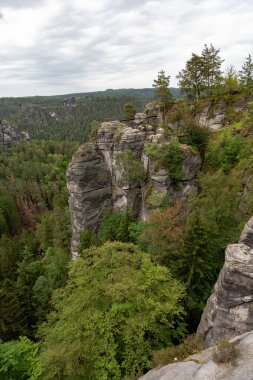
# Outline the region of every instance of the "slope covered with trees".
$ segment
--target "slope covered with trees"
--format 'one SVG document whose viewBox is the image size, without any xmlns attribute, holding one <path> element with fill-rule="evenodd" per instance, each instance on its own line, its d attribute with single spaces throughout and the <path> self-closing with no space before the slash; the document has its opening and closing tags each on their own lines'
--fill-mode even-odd
<svg viewBox="0 0 253 380">
<path fill-rule="evenodd" d="M 205 46 L 200 56 L 194 53 L 179 76 L 181 90 L 186 94 L 186 101 L 170 103 L 168 91 L 157 93 L 157 101 L 164 113 L 164 129 L 171 141 L 147 147 L 159 167 L 171 170 L 174 187 L 182 176 L 182 158 L 179 145 L 184 144 L 202 157 L 203 163 L 198 179 L 198 190 L 189 200 L 157 199 L 147 221 L 136 220 L 127 209 L 125 213 L 104 213 L 103 223 L 97 233 L 87 230 L 81 233 L 79 250 L 80 258 L 70 263 L 71 222 L 67 199 L 66 170 L 72 155 L 77 150 L 77 144 L 68 141 L 31 141 L 0 150 L 0 379 L 38 379 L 133 379 L 150 368 L 153 362 L 164 362 L 161 358 L 167 347 L 178 355 L 188 344 L 174 347 L 189 333 L 195 331 L 204 306 L 223 263 L 226 244 L 237 242 L 243 223 L 253 214 L 253 148 L 252 144 L 253 112 L 250 102 L 253 78 L 251 56 L 247 57 L 239 75 L 232 68 L 222 75 L 220 52 L 212 46 Z M 61 103 L 63 98 L 31 98 L 28 105 L 24 99 L 19 104 L 7 99 L 0 101 L 0 110 L 29 131 L 34 138 L 59 140 L 86 140 L 88 132 L 86 126 L 94 119 L 100 120 L 119 115 L 133 115 L 133 108 L 140 109 L 150 90 L 137 102 L 127 93 L 116 94 L 108 89 L 105 95 L 90 95 Z M 222 100 L 231 107 L 235 99 L 241 99 L 248 104 L 243 112 L 234 112 L 230 109 L 223 129 L 210 133 L 196 124 L 196 110 L 201 109 L 208 103 Z M 131 151 L 127 151 L 121 156 L 119 152 L 117 164 L 128 177 L 140 182 L 145 182 L 145 172 L 140 161 L 136 160 Z M 155 85 L 168 89 L 169 77 L 162 70 Z M 34 117 L 40 124 L 31 124 Z M 216 66 L 211 71 L 212 61 Z"/>
<path fill-rule="evenodd" d="M 133 89 L 109 90 L 98 92 L 85 93 L 43 97 L 42 96 L 18 98 L 0 98 L 0 120 L 6 119 L 9 122 L 17 126 L 19 130 L 23 130 L 29 133 L 32 139 L 62 141 L 76 141 L 80 143 L 86 141 L 90 132 L 91 124 L 93 120 L 102 121 L 125 118 L 124 109 L 124 105 L 129 103 L 133 105 L 137 111 L 141 111 L 148 102 L 153 101 L 155 97 L 153 89 L 146 89 Z M 178 89 L 172 89 L 172 93 L 177 97 L 180 96 Z"/>
</svg>

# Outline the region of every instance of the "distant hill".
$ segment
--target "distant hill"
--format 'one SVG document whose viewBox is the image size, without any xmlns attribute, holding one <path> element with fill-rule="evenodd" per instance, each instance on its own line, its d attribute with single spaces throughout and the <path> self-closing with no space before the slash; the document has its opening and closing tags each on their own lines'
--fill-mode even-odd
<svg viewBox="0 0 253 380">
<path fill-rule="evenodd" d="M 10 97 L 0 98 L 0 120 L 4 119 L 17 126 L 19 130 L 23 130 L 29 133 L 32 139 L 64 141 L 75 141 L 82 142 L 86 141 L 93 120 L 100 121 L 119 119 L 123 117 L 123 106 L 127 103 L 132 103 L 135 107 L 137 111 L 141 111 L 148 102 L 155 100 L 153 88 L 145 88 L 143 89 L 117 89 L 119 90 L 108 89 L 104 91 L 77 93 L 51 96 L 37 96 L 12 98 Z M 180 98 L 179 88 L 172 88 L 171 91 L 175 98 Z"/>
</svg>

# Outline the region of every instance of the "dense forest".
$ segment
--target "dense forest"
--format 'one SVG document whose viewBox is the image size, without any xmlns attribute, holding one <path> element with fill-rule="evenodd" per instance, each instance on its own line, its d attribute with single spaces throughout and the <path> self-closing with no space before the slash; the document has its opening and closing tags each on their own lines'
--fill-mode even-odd
<svg viewBox="0 0 253 380">
<path fill-rule="evenodd" d="M 159 102 L 164 118 L 163 128 L 177 138 L 176 142 L 151 150 L 158 163 L 173 169 L 175 184 L 181 174 L 180 159 L 177 147 L 179 136 L 183 136 L 183 143 L 201 155 L 203 164 L 198 180 L 198 192 L 187 201 L 183 200 L 160 202 L 147 221 L 135 220 L 129 211 L 122 213 L 105 212 L 102 225 L 96 234 L 86 229 L 80 234 L 79 259 L 72 261 L 70 254 L 71 224 L 66 185 L 66 171 L 68 164 L 80 141 L 87 140 L 92 121 L 122 116 L 124 104 L 131 102 L 139 111 L 150 95 L 148 90 L 142 98 L 133 98 L 133 94 L 116 94 L 112 89 L 105 95 L 75 96 L 75 100 L 65 101 L 60 97 L 23 99 L 0 99 L 0 115 L 31 133 L 32 139 L 0 150 L 0 380 L 73 379 L 118 379 L 133 380 L 153 366 L 167 363 L 175 357 L 187 356 L 203 343 L 187 336 L 195 332 L 204 306 L 223 264 L 226 245 L 237 241 L 243 224 L 253 214 L 253 111 L 252 106 L 253 64 L 248 56 L 238 76 L 232 68 L 223 75 L 220 68 L 222 62 L 218 51 L 212 45 L 204 48 L 201 56 L 193 54 L 179 75 L 179 83 L 186 100 L 176 101 L 169 91 L 169 76 L 162 70 L 154 82 L 152 94 Z M 230 109 L 226 123 L 222 129 L 211 133 L 195 123 L 194 112 L 209 103 L 214 104 L 223 100 Z M 241 113 L 233 112 L 233 103 L 238 100 L 247 102 L 247 108 Z M 131 167 L 130 175 L 144 175 L 138 164 Z M 57 114 L 50 116 L 49 111 Z"/>
<path fill-rule="evenodd" d="M 67 141 L 75 141 L 81 143 L 86 141 L 90 131 L 92 121 L 101 121 L 120 119 L 124 118 L 123 106 L 129 103 L 133 105 L 137 111 L 142 111 L 145 105 L 149 102 L 154 100 L 154 89 L 135 89 L 109 90 L 91 93 L 85 93 L 43 97 L 41 96 L 17 98 L 0 98 L 0 120 L 5 120 L 17 126 L 19 130 L 28 132 L 33 139 L 42 140 Z M 175 97 L 181 97 L 178 89 L 172 88 L 171 90 Z"/>
</svg>

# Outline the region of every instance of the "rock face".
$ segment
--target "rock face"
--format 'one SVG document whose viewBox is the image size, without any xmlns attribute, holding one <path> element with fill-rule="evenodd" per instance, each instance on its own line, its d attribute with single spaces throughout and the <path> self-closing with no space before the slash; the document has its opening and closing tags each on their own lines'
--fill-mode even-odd
<svg viewBox="0 0 253 380">
<path fill-rule="evenodd" d="M 1 121 L 3 122 L 0 122 L 0 146 L 9 146 L 22 140 L 29 140 L 30 138 L 28 133 L 24 132 L 20 132 L 14 127 L 9 124 L 5 121 Z"/>
<path fill-rule="evenodd" d="M 234 366 L 230 363 L 226 364 L 217 364 L 212 359 L 212 355 L 215 348 L 210 348 L 198 354 L 193 355 L 189 357 L 183 362 L 179 362 L 174 364 L 170 364 L 160 368 L 156 368 L 150 371 L 138 380 L 248 380 L 253 379 L 253 363 L 252 359 L 253 351 L 253 333 L 252 331 L 242 335 L 230 340 L 230 342 L 234 342 L 239 351 L 239 356 Z"/>
<path fill-rule="evenodd" d="M 69 201 L 72 218 L 73 231 L 72 246 L 72 254 L 76 257 L 80 232 L 86 229 L 97 230 L 101 223 L 103 211 L 107 209 L 118 211 L 123 211 L 128 208 L 135 216 L 145 220 L 152 206 L 149 201 L 153 196 L 158 197 L 162 194 L 166 197 L 172 199 L 187 197 L 197 190 L 196 177 L 202 163 L 198 154 L 193 152 L 185 145 L 181 146 L 184 158 L 182 163 L 183 177 L 176 189 L 170 177 L 169 171 L 162 169 L 157 170 L 152 159 L 145 151 L 145 147 L 148 143 L 159 144 L 164 138 L 164 130 L 158 127 L 159 121 L 159 114 L 157 110 L 151 111 L 150 105 L 145 112 L 137 115 L 131 126 L 115 121 L 102 123 L 94 143 L 82 145 L 72 159 L 67 172 L 67 184 L 69 192 Z M 148 178 L 144 184 L 139 181 L 126 181 L 116 163 L 117 153 L 131 150 L 134 157 L 141 162 Z"/>
<path fill-rule="evenodd" d="M 235 102 L 230 106 L 221 101 L 214 105 L 211 103 L 207 104 L 201 111 L 196 113 L 195 119 L 200 126 L 206 127 L 213 131 L 223 128 L 226 124 L 226 119 L 229 115 L 231 108 L 235 116 L 241 114 L 247 109 L 248 99 L 242 99 Z M 240 121 L 240 116 L 239 119 Z"/>
<path fill-rule="evenodd" d="M 208 300 L 201 319 L 197 332 L 205 336 L 207 342 L 212 343 L 220 339 L 228 339 L 253 329 L 253 216 L 248 222 L 242 232 L 238 244 L 232 244 L 227 246 L 225 257 L 225 263 L 220 273 L 212 294 Z"/>
<path fill-rule="evenodd" d="M 111 207 L 111 201 L 112 185 L 110 172 L 108 167 L 105 163 L 102 154 L 95 146 L 87 144 L 79 148 L 74 157 L 68 171 L 68 187 L 71 189 L 69 199 L 69 204 L 72 217 L 72 227 L 73 231 L 72 246 L 72 250 L 74 257 L 76 255 L 80 232 L 84 229 L 83 226 L 86 226 L 93 230 L 102 222 L 102 210 Z"/>
</svg>

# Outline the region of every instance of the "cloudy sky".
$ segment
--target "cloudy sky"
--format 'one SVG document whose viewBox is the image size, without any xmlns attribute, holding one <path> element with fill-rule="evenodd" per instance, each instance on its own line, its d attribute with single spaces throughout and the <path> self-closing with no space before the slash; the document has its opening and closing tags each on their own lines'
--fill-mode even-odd
<svg viewBox="0 0 253 380">
<path fill-rule="evenodd" d="M 190 58 L 192 52 L 199 54 L 205 43 L 211 43 L 217 48 L 221 48 L 221 57 L 225 59 L 224 68 L 228 65 L 232 64 L 239 69 L 248 53 L 253 54 L 253 0 L 69 0 L 0 0 L 0 96 L 48 95 L 121 88 L 135 88 L 150 87 L 159 70 L 164 69 L 171 78 L 171 86 L 177 86 L 176 74 L 184 67 L 186 60 Z"/>
</svg>

